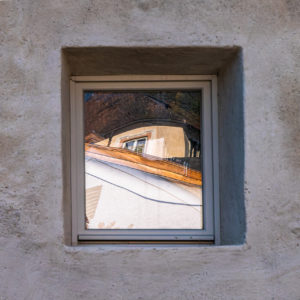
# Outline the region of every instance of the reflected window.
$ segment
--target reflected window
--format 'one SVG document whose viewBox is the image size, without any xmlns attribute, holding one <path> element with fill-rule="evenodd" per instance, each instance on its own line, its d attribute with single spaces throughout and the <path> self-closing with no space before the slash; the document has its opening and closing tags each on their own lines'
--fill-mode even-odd
<svg viewBox="0 0 300 300">
<path fill-rule="evenodd" d="M 141 154 L 145 151 L 144 150 L 146 143 L 146 138 L 142 138 L 138 139 L 135 139 L 127 141 L 123 143 L 123 148 L 133 151 L 137 153 Z"/>
</svg>

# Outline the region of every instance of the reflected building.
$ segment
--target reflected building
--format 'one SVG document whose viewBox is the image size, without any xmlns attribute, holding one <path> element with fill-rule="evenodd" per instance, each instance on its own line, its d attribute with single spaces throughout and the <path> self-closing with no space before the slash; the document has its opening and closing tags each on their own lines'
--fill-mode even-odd
<svg viewBox="0 0 300 300">
<path fill-rule="evenodd" d="M 189 155 L 189 143 L 183 128 L 179 127 L 163 126 L 146 126 L 141 126 L 134 129 L 123 132 L 112 137 L 111 142 L 108 138 L 95 144 L 106 146 L 125 148 L 134 151 L 138 153 L 151 155 L 162 158 L 185 157 Z"/>
</svg>

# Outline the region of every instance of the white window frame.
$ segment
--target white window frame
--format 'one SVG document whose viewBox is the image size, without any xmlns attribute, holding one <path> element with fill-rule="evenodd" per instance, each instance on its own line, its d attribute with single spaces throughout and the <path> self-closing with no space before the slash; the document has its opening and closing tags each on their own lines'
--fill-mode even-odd
<svg viewBox="0 0 300 300">
<path fill-rule="evenodd" d="M 217 78 L 213 75 L 120 75 L 118 76 L 71 76 L 70 87 L 71 140 L 71 181 L 72 215 L 72 244 L 76 245 L 80 242 L 88 241 L 113 243 L 118 242 L 159 242 L 163 241 L 171 243 L 182 242 L 205 242 L 220 244 L 219 199 L 218 140 Z M 122 90 L 169 90 L 175 90 L 202 90 L 202 119 L 203 183 L 203 229 L 154 229 L 85 229 L 85 206 L 84 129 L 84 108 L 83 95 L 84 91 L 99 90 L 113 91 Z"/>
</svg>

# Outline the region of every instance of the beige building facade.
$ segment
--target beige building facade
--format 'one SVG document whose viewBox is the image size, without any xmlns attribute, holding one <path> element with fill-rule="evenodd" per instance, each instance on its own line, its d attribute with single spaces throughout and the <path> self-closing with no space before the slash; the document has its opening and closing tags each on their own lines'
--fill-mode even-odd
<svg viewBox="0 0 300 300">
<path fill-rule="evenodd" d="M 190 147 L 191 147 L 187 137 L 182 127 L 160 126 L 149 126 L 145 127 L 140 127 L 130 130 L 124 132 L 113 136 L 110 143 L 109 138 L 95 144 L 105 146 L 124 148 L 126 142 L 135 140 L 140 139 L 145 139 L 145 144 L 143 152 L 145 154 L 156 156 L 160 158 L 183 157 L 189 157 Z"/>
</svg>

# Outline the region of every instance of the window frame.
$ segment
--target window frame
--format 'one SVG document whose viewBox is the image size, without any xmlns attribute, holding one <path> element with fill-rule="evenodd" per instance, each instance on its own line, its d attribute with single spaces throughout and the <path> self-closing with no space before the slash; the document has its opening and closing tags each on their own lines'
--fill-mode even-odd
<svg viewBox="0 0 300 300">
<path fill-rule="evenodd" d="M 219 199 L 218 126 L 217 87 L 217 77 L 212 75 L 115 75 L 109 76 L 72 76 L 70 82 L 70 105 L 71 139 L 70 143 L 71 149 L 71 192 L 72 214 L 72 245 L 87 241 L 112 243 L 119 242 L 163 242 L 171 243 L 184 242 L 204 242 L 218 244 L 220 243 Z M 128 229 L 85 229 L 85 181 L 84 164 L 85 160 L 84 153 L 84 115 L 83 92 L 89 90 L 105 90 L 109 91 L 126 90 L 136 91 L 141 90 L 193 90 L 197 89 L 202 90 L 202 118 L 203 172 L 203 229 Z"/>
<path fill-rule="evenodd" d="M 147 136 L 141 136 L 141 137 L 129 139 L 122 142 L 122 148 L 127 149 L 131 149 L 125 147 L 126 143 L 131 142 L 133 141 L 134 143 L 134 150 L 131 150 L 132 151 L 138 153 L 136 150 L 137 148 L 137 144 L 139 140 L 145 140 L 145 145 L 144 143 L 143 151 L 140 153 L 144 153 L 144 149 L 146 148 L 147 144 Z"/>
</svg>

